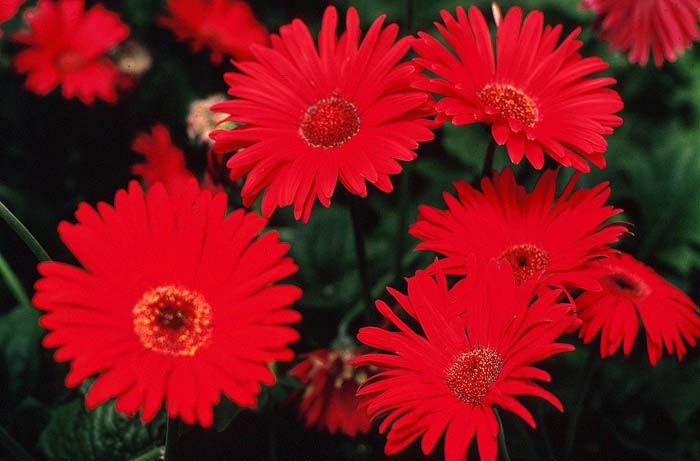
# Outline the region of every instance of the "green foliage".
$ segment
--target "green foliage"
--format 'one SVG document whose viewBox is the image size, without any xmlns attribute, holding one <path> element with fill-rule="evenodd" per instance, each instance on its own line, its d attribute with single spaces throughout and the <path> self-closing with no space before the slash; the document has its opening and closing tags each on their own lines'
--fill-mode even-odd
<svg viewBox="0 0 700 461">
<path fill-rule="evenodd" d="M 0 317 L 0 369 L 1 377 L 0 381 L 4 382 L 2 400 L 12 403 L 18 403 L 30 393 L 35 390 L 39 380 L 41 360 L 41 353 L 40 339 L 43 333 L 38 324 L 39 314 L 37 310 L 28 306 L 17 306 Z"/>
<path fill-rule="evenodd" d="M 40 449 L 49 461 L 71 461 L 75 460 L 94 461 L 121 461 L 129 459 L 161 442 L 164 437 L 165 419 L 162 415 L 146 427 L 135 417 L 129 418 L 115 411 L 113 403 L 104 404 L 93 411 L 86 410 L 81 397 L 58 407 L 53 411 L 48 425 L 40 437 Z"/>
</svg>

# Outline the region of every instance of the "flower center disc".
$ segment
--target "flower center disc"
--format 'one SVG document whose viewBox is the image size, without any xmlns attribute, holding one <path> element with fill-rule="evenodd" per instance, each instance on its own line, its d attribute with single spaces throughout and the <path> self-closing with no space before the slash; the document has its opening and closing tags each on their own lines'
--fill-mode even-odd
<svg viewBox="0 0 700 461">
<path fill-rule="evenodd" d="M 530 244 L 520 244 L 511 247 L 502 253 L 498 259 L 499 261 L 504 259 L 508 261 L 512 268 L 516 284 L 520 285 L 536 273 L 546 270 L 550 260 L 548 253 L 536 245 Z"/>
<path fill-rule="evenodd" d="M 648 286 L 643 282 L 635 278 L 628 274 L 621 272 L 615 272 L 606 276 L 607 285 L 615 292 L 629 296 L 638 298 L 646 296 L 648 294 L 649 290 Z"/>
<path fill-rule="evenodd" d="M 535 125 L 538 120 L 539 115 L 537 106 L 533 100 L 521 90 L 509 84 L 491 83 L 485 86 L 478 94 L 479 98 L 484 105 L 497 108 L 501 115 L 507 118 L 517 120 L 525 126 L 531 128 Z"/>
<path fill-rule="evenodd" d="M 133 309 L 133 319 L 134 331 L 145 348 L 167 355 L 180 356 L 192 356 L 202 346 L 208 343 L 211 337 L 212 329 L 212 321 L 211 308 L 202 295 L 196 292 L 174 285 L 164 285 L 146 292 L 136 304 Z"/>
<path fill-rule="evenodd" d="M 503 361 L 500 355 L 494 350 L 490 348 L 477 348 L 460 354 L 446 371 L 448 387 L 455 397 L 461 401 L 474 405 L 480 405 L 492 384 L 496 381 L 503 367 Z"/>
<path fill-rule="evenodd" d="M 360 121 L 355 105 L 336 96 L 320 100 L 308 108 L 300 124 L 300 134 L 307 143 L 313 147 L 330 148 L 340 146 L 356 135 L 360 126 Z"/>
<path fill-rule="evenodd" d="M 58 54 L 55 59 L 56 66 L 63 72 L 72 72 L 80 70 L 84 66 L 85 62 L 83 56 L 79 53 L 75 51 L 71 50 L 67 50 Z"/>
</svg>

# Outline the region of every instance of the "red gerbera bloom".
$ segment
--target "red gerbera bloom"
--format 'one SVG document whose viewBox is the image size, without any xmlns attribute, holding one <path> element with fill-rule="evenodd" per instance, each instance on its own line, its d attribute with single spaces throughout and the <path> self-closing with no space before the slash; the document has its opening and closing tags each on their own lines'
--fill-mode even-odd
<svg viewBox="0 0 700 461">
<path fill-rule="evenodd" d="M 357 389 L 367 378 L 367 372 L 361 369 L 357 369 L 347 362 L 356 357 L 357 351 L 351 348 L 342 350 L 326 349 L 321 349 L 308 353 L 304 359 L 289 372 L 290 375 L 296 377 L 305 387 L 301 404 L 299 409 L 308 428 L 314 426 L 320 429 L 325 429 L 332 433 L 340 431 L 352 437 L 359 433 L 366 433 L 371 427 L 371 422 L 364 408 L 358 408 L 359 400 L 356 396 Z"/>
<path fill-rule="evenodd" d="M 691 346 L 696 345 L 696 339 L 700 337 L 700 311 L 693 301 L 680 290 L 663 279 L 654 270 L 625 253 L 620 253 L 607 259 L 590 263 L 599 268 L 601 273 L 600 280 L 603 290 L 596 292 L 585 292 L 576 299 L 579 318 L 583 321 L 579 334 L 587 344 L 601 331 L 600 353 L 603 358 L 614 354 L 622 343 L 625 356 L 630 353 L 639 328 L 640 320 L 646 331 L 647 349 L 650 362 L 654 366 L 663 353 L 664 345 L 669 355 L 675 351 L 680 361 L 687 350 L 684 341 Z"/>
<path fill-rule="evenodd" d="M 211 52 L 211 62 L 220 64 L 224 55 L 238 59 L 247 59 L 253 57 L 249 49 L 251 44 L 268 44 L 268 32 L 264 25 L 257 20 L 252 9 L 246 2 L 238 0 L 168 0 L 166 5 L 171 15 L 159 18 L 159 24 L 170 29 L 180 41 L 191 40 L 191 47 L 194 52 L 198 52 L 204 48 L 209 48 Z"/>
<path fill-rule="evenodd" d="M 102 202 L 95 209 L 84 203 L 76 211 L 77 224 L 60 223 L 58 233 L 85 269 L 58 262 L 41 263 L 38 268 L 43 277 L 36 284 L 35 306 L 46 312 L 39 321 L 49 332 L 42 343 L 48 348 L 57 348 L 55 360 L 72 362 L 65 384 L 71 388 L 93 375 L 98 375 L 85 398 L 89 409 L 115 397 L 117 410 L 130 414 L 141 408 L 142 421 L 151 421 L 165 400 L 168 415 L 190 423 L 197 421 L 204 427 L 212 425 L 212 406 L 219 401 L 221 391 L 239 406 L 255 407 L 261 383 L 271 385 L 276 379 L 267 362 L 292 360 L 293 354 L 287 344 L 298 339 L 297 331 L 286 325 L 300 320 L 299 314 L 287 307 L 302 295 L 298 287 L 275 283 L 298 270 L 291 258 L 284 256 L 290 245 L 280 242 L 275 231 L 256 237 L 267 221 L 240 208 L 226 218 L 227 196 L 199 190 L 194 180 L 187 192 L 170 195 L 160 183 L 150 188 L 146 194 L 135 181 L 116 194 L 114 208 Z"/>
<path fill-rule="evenodd" d="M 516 285 L 510 266 L 491 261 L 467 279 L 474 279 L 462 300 L 464 324 L 451 314 L 454 308 L 444 277 L 440 272 L 435 280 L 422 270 L 408 281 L 408 295 L 396 296 L 397 302 L 420 323 L 423 335 L 412 330 L 383 302 L 377 301 L 377 309 L 400 330 L 393 332 L 374 327 L 361 328 L 357 338 L 363 343 L 386 352 L 368 354 L 358 357 L 353 363 L 357 365 L 374 365 L 383 370 L 366 382 L 359 391 L 359 396 L 367 396 L 367 410 L 373 418 L 388 413 L 379 428 L 383 432 L 390 428 L 385 449 L 386 454 L 396 453 L 422 435 L 421 449 L 426 455 L 432 451 L 441 434 L 445 432 L 445 461 L 464 460 L 471 441 L 476 436 L 481 461 L 496 461 L 498 425 L 493 407 L 498 406 L 516 414 L 534 427 L 536 422 L 530 413 L 515 397 L 521 395 L 533 395 L 544 399 L 562 411 L 562 405 L 556 397 L 532 381 L 550 381 L 550 375 L 532 364 L 561 352 L 573 350 L 573 346 L 554 342 L 571 323 L 574 316 L 572 305 L 557 303 L 558 289 L 544 293 L 531 305 L 533 282 Z"/>
<path fill-rule="evenodd" d="M 18 10 L 20 6 L 25 0 L 0 0 L 0 24 L 8 20 L 14 16 Z M 2 32 L 0 29 L 0 37 L 2 37 Z"/>
<path fill-rule="evenodd" d="M 413 63 L 398 63 L 409 49 L 412 38 L 405 37 L 395 42 L 398 31 L 396 23 L 382 29 L 383 16 L 375 20 L 361 43 L 358 13 L 354 8 L 347 9 L 346 32 L 336 37 L 337 13 L 335 7 L 328 7 L 324 13 L 319 39 L 319 53 L 305 24 L 298 19 L 280 29 L 280 35 L 272 35 L 272 48 L 252 46 L 255 61 L 238 63 L 239 72 L 226 73 L 225 78 L 230 87 L 228 93 L 237 99 L 216 104 L 212 109 L 230 114 L 227 120 L 243 124 L 235 129 L 213 131 L 215 152 L 223 153 L 240 149 L 228 162 L 232 178 L 236 179 L 248 173 L 242 192 L 244 204 L 249 205 L 266 188 L 262 206 L 264 216 L 270 216 L 275 208 L 294 204 L 294 217 L 307 222 L 316 197 L 328 208 L 338 179 L 353 194 L 367 196 L 365 179 L 386 193 L 393 189 L 388 175 L 399 173 L 402 169 L 397 160 L 408 161 L 414 159 L 418 141 L 430 140 L 433 136 L 425 117 L 429 95 L 409 87 L 417 72 Z"/>
<path fill-rule="evenodd" d="M 152 127 L 151 133 L 139 133 L 132 143 L 132 149 L 145 157 L 146 162 L 132 165 L 132 174 L 142 177 L 145 184 L 149 187 L 157 182 L 162 182 L 168 191 L 172 193 L 189 188 L 189 184 L 194 177 L 186 167 L 183 151 L 173 144 L 167 127 L 161 124 L 157 124 Z"/>
<path fill-rule="evenodd" d="M 28 89 L 40 95 L 48 94 L 58 85 L 62 85 L 62 93 L 65 98 L 78 97 L 84 104 L 92 104 L 97 97 L 113 104 L 117 99 L 117 87 L 120 76 L 119 70 L 106 56 L 107 51 L 129 36 L 129 27 L 122 22 L 117 14 L 107 10 L 98 4 L 85 11 L 83 0 L 40 0 L 36 8 L 29 10 L 25 16 L 30 29 L 13 35 L 13 40 L 31 47 L 17 54 L 13 63 L 18 72 L 29 74 L 25 84 Z"/>
<path fill-rule="evenodd" d="M 519 163 L 524 155 L 535 168 L 543 168 L 545 153 L 563 165 L 587 172 L 590 168 L 584 158 L 600 168 L 606 166 L 603 154 L 608 147 L 603 136 L 612 134 L 613 128 L 621 124 L 622 119 L 612 114 L 622 109 L 623 105 L 618 93 L 606 87 L 616 82 L 613 78 L 587 78 L 590 74 L 607 68 L 607 64 L 598 57 L 582 58 L 577 51 L 583 44 L 576 39 L 581 29 L 575 30 L 557 47 L 563 26 L 543 26 L 543 14 L 538 11 L 531 12 L 523 22 L 521 9 L 516 7 L 509 10 L 497 31 L 495 57 L 489 30 L 482 14 L 476 7 L 470 7 L 468 16 L 459 6 L 456 20 L 446 11 L 441 11 L 445 26 L 436 24 L 446 41 L 455 51 L 456 57 L 432 36 L 422 32 L 414 47 L 420 57 L 415 61 L 441 78 L 421 79 L 416 85 L 444 96 L 437 104 L 436 109 L 458 126 L 478 122 L 490 124 L 494 140 L 500 145 L 505 145 L 513 163 Z"/>
<path fill-rule="evenodd" d="M 557 171 L 545 170 L 531 194 L 517 184 L 512 169 L 506 168 L 499 174 L 494 172 L 493 179 L 483 178 L 480 192 L 464 181 L 454 182 L 458 197 L 443 193 L 448 210 L 440 210 L 424 205 L 420 205 L 417 222 L 410 227 L 410 234 L 422 240 L 417 249 L 431 250 L 447 256 L 440 264 L 447 272 L 463 273 L 466 258 L 507 260 L 512 266 L 517 283 L 522 283 L 535 274 L 542 274 L 541 284 L 559 287 L 574 287 L 599 288 L 594 269 L 585 265 L 588 261 L 610 254 L 607 244 L 615 242 L 626 230 L 625 224 L 605 221 L 622 211 L 605 204 L 610 194 L 607 181 L 592 188 L 573 191 L 577 175 L 572 178 L 559 198 L 555 200 Z"/>
<path fill-rule="evenodd" d="M 645 65 L 651 53 L 657 67 L 662 65 L 664 60 L 675 61 L 677 53 L 681 53 L 700 37 L 698 27 L 700 23 L 700 0 L 583 0 L 581 6 L 594 11 L 598 16 L 599 35 L 610 44 L 611 49 L 627 53 L 631 62 Z"/>
</svg>

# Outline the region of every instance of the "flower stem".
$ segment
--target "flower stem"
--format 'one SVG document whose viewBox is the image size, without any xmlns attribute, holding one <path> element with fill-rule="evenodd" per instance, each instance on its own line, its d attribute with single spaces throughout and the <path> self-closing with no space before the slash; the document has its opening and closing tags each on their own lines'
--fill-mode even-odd
<svg viewBox="0 0 700 461">
<path fill-rule="evenodd" d="M 598 362 L 594 351 L 589 351 L 586 361 L 581 371 L 581 376 L 578 381 L 579 385 L 575 395 L 578 397 L 575 407 L 573 408 L 565 436 L 564 453 L 564 461 L 567 461 L 571 459 L 579 422 L 585 401 L 587 398 L 591 385 L 593 376 Z"/>
<path fill-rule="evenodd" d="M 19 304 L 29 307 L 31 306 L 30 300 L 24 288 L 16 275 L 1 253 L 0 254 L 0 275 L 4 280 L 9 289 Z"/>
<path fill-rule="evenodd" d="M 156 447 L 136 457 L 131 459 L 131 461 L 159 461 L 164 459 L 164 447 Z"/>
<path fill-rule="evenodd" d="M 498 452 L 500 456 L 498 457 L 504 461 L 511 461 L 511 459 L 507 447 L 505 439 L 504 429 L 502 421 L 498 411 L 495 407 L 493 410 L 499 425 L 498 440 L 498 444 L 499 448 Z"/>
<path fill-rule="evenodd" d="M 496 145 L 495 140 L 491 137 L 487 147 L 484 159 L 482 170 L 481 177 L 490 177 L 493 168 L 493 164 L 494 156 Z"/>
<path fill-rule="evenodd" d="M 358 272 L 360 279 L 360 284 L 361 298 L 367 313 L 371 312 L 371 303 L 370 288 L 364 236 L 362 225 L 362 210 L 359 198 L 353 195 L 350 201 L 350 208 L 354 236 Z"/>
<path fill-rule="evenodd" d="M 0 201 L 0 215 L 16 234 L 20 237 L 33 253 L 40 262 L 49 261 L 51 260 L 48 254 L 39 242 L 16 216 Z"/>
<path fill-rule="evenodd" d="M 177 443 L 180 433 L 180 424 L 178 418 L 168 418 L 166 425 L 166 431 L 165 444 L 163 456 L 163 461 L 173 461 L 176 451 L 176 447 Z"/>
<path fill-rule="evenodd" d="M 34 461 L 34 459 L 4 427 L 0 426 L 0 448 L 3 448 L 2 452 L 10 455 L 12 460 L 19 461 Z"/>
</svg>

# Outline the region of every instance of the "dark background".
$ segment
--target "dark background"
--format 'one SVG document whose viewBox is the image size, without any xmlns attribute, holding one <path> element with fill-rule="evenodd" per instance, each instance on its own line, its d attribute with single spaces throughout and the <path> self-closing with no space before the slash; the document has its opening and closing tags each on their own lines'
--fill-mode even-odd
<svg viewBox="0 0 700 461">
<path fill-rule="evenodd" d="M 8 41 L 8 33 L 21 26 L 19 18 L 5 24 L 0 53 L 0 199 L 26 224 L 56 260 L 72 261 L 56 234 L 58 221 L 70 218 L 79 202 L 112 201 L 115 192 L 130 180 L 129 166 L 139 158 L 129 148 L 134 135 L 159 121 L 169 126 L 175 143 L 186 151 L 188 164 L 198 173 L 204 169 L 205 148 L 188 141 L 184 130 L 189 101 L 226 90 L 222 75 L 231 65 L 212 66 L 207 53 L 195 53 L 153 22 L 164 11 L 160 0 L 102 1 L 132 27 L 132 37 L 144 44 L 153 55 L 153 66 L 135 89 L 112 106 L 99 102 L 89 108 L 76 100 L 65 101 L 58 90 L 43 98 L 23 90 L 23 78 L 13 72 L 9 61 L 19 48 Z M 697 44 L 674 63 L 659 68 L 634 66 L 599 42 L 592 31 L 593 14 L 579 10 L 575 0 L 521 0 L 524 10 L 543 9 L 548 24 L 564 23 L 567 34 L 581 24 L 585 55 L 600 55 L 609 62 L 625 104 L 624 123 L 609 140 L 608 167 L 581 177 L 581 187 L 607 180 L 611 182 L 614 204 L 625 209 L 624 219 L 634 223 L 633 234 L 619 246 L 649 264 L 697 301 L 700 297 L 700 173 L 699 146 L 700 53 Z M 146 428 L 114 413 L 109 404 L 90 414 L 81 409 L 81 390 L 67 391 L 61 383 L 66 369 L 38 346 L 41 334 L 33 310 L 14 309 L 16 302 L 4 286 L 0 291 L 0 406 L 0 424 L 8 434 L 0 445 L 0 459 L 21 459 L 11 444 L 13 439 L 35 459 L 129 460 L 163 440 L 163 418 Z M 642 331 L 631 356 L 597 360 L 588 398 L 583 406 L 574 451 L 575 460 L 700 460 L 700 359 L 693 349 L 681 364 L 667 356 L 654 367 L 648 364 Z M 402 210 L 408 223 L 413 222 L 419 202 L 442 207 L 440 195 L 456 179 L 472 179 L 479 174 L 487 139 L 481 128 L 444 126 L 435 141 L 421 146 L 418 159 L 408 166 L 391 196 L 372 189 L 363 212 L 374 297 L 384 297 L 387 283 L 403 289 L 402 277 L 425 265 L 434 256 L 411 251 L 416 242 L 403 231 Z M 304 428 L 286 396 L 294 386 L 288 379 L 263 395 L 259 411 L 238 412 L 230 403 L 219 407 L 218 430 L 185 429 L 179 448 L 181 459 L 218 460 L 400 460 L 441 459 L 439 450 L 426 458 L 415 447 L 389 459 L 382 454 L 383 437 L 375 433 L 354 439 Z M 301 270 L 295 280 L 306 292 L 298 307 L 304 316 L 298 352 L 327 346 L 334 337 L 340 316 L 359 300 L 359 288 L 347 201 L 339 192 L 328 211 L 317 205 L 307 226 L 295 222 L 289 208 L 278 211 L 270 222 L 289 243 Z M 549 388 L 564 402 L 564 415 L 534 399 L 523 399 L 540 426 L 534 431 L 512 414 L 503 415 L 512 460 L 561 460 L 565 437 L 580 391 L 583 365 L 589 354 L 599 354 L 597 341 L 585 347 L 574 336 L 567 338 L 578 350 L 541 364 L 554 376 Z M 259 18 L 273 31 L 296 16 L 317 31 L 325 1 L 252 1 Z M 7 227 L 0 224 L 0 250 L 29 291 L 37 276 L 33 256 Z M 365 27 L 381 12 L 406 29 L 410 1 L 370 0 L 356 4 Z M 439 18 L 439 10 L 467 2 L 414 0 L 410 29 L 436 32 L 431 22 Z M 525 162 L 517 168 L 519 177 L 531 185 L 537 176 Z M 498 148 L 495 165 L 499 169 L 508 162 L 504 149 Z M 232 205 L 240 204 L 236 184 L 229 184 Z M 491 2 L 478 1 L 485 13 Z M 504 12 L 513 1 L 501 1 Z"/>
</svg>

